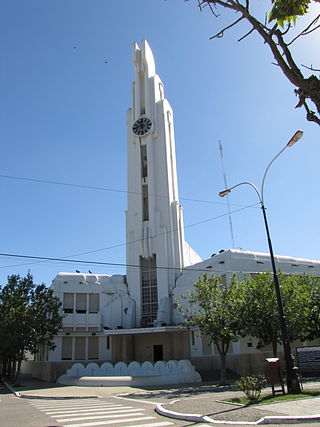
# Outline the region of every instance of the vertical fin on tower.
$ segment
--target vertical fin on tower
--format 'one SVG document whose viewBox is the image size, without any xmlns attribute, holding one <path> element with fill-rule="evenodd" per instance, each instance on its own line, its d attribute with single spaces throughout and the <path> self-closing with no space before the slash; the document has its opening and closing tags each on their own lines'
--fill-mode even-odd
<svg viewBox="0 0 320 427">
<path fill-rule="evenodd" d="M 145 65 L 145 69 L 147 76 L 147 77 L 151 77 L 155 75 L 155 63 L 153 54 L 151 49 L 147 41 L 146 40 L 142 40 L 142 61 L 143 61 Z"/>
<path fill-rule="evenodd" d="M 141 65 L 141 51 L 137 43 L 135 42 L 134 41 L 132 48 L 132 61 L 134 65 L 137 72 L 141 72 L 142 70 L 140 69 Z"/>
<path fill-rule="evenodd" d="M 132 56 L 132 60 L 135 67 L 137 73 L 144 72 L 147 78 L 151 77 L 155 75 L 155 63 L 153 54 L 149 45 L 146 40 L 142 40 L 141 49 L 139 47 L 137 43 L 133 43 Z"/>
</svg>

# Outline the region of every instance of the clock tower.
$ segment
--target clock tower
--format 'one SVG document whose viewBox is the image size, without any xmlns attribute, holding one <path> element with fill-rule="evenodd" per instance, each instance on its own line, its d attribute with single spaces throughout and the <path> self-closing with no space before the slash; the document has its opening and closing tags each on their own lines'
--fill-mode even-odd
<svg viewBox="0 0 320 427">
<path fill-rule="evenodd" d="M 133 84 L 133 104 L 127 115 L 128 143 L 128 208 L 126 214 L 126 240 L 127 280 L 130 297 L 136 301 L 136 327 L 147 327 L 171 324 L 172 301 L 171 296 L 177 278 L 184 267 L 202 260 L 184 240 L 184 232 L 182 208 L 179 204 L 176 165 L 173 118 L 173 111 L 164 96 L 164 87 L 159 77 L 155 72 L 155 64 L 153 55 L 147 41 L 143 40 L 140 48 L 135 42 L 132 53 L 135 72 L 135 80 Z"/>
</svg>

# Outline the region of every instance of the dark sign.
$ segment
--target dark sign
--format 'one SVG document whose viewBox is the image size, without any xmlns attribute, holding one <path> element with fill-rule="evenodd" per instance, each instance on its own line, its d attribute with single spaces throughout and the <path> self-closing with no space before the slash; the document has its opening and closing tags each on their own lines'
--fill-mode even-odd
<svg viewBox="0 0 320 427">
<path fill-rule="evenodd" d="M 320 368 L 320 346 L 311 346 L 309 347 L 301 347 L 297 348 L 297 352 L 298 364 L 300 369 L 307 368 Z"/>
</svg>

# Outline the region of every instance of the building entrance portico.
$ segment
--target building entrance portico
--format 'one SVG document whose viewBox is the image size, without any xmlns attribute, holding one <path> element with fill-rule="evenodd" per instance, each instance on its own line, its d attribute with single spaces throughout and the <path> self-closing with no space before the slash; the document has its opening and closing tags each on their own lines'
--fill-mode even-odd
<svg viewBox="0 0 320 427">
<path fill-rule="evenodd" d="M 160 360 L 178 360 L 190 357 L 190 349 L 189 334 L 187 330 L 177 327 L 164 327 L 160 328 L 153 328 L 105 331 L 110 337 L 112 353 L 112 359 L 114 363 L 121 361 L 126 362 L 134 361 L 143 362 L 148 360 L 154 363 Z"/>
</svg>

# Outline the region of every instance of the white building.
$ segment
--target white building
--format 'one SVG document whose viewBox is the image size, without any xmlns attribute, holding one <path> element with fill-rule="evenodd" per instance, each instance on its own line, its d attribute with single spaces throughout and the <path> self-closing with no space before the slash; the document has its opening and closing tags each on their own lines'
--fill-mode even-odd
<svg viewBox="0 0 320 427">
<path fill-rule="evenodd" d="M 102 275 L 71 273 L 59 273 L 53 281 L 51 287 L 63 303 L 62 309 L 64 313 L 63 328 L 55 340 L 57 348 L 49 353 L 44 346 L 37 355 L 34 365 L 34 375 L 46 379 L 54 380 L 75 362 L 86 362 L 151 361 L 177 359 L 190 359 L 200 371 L 219 367 L 219 359 L 212 345 L 193 331 L 188 331 L 178 326 L 182 323 L 181 315 L 175 308 L 175 302 L 199 278 L 199 273 L 208 272 L 224 275 L 227 283 L 233 272 L 253 273 L 271 270 L 269 254 L 231 250 L 220 253 L 203 262 L 199 256 L 184 240 L 183 215 L 178 196 L 173 119 L 173 112 L 164 95 L 164 86 L 155 70 L 154 58 L 147 42 L 143 41 L 140 49 L 135 42 L 133 46 L 133 62 L 135 70 L 135 81 L 133 85 L 133 103 L 127 114 L 128 144 L 128 208 L 126 214 L 127 264 L 127 275 Z M 233 345 L 229 359 L 229 367 L 240 373 L 251 371 L 255 363 L 257 351 L 254 345 L 247 346 L 247 339 Z M 310 273 L 320 275 L 320 262 L 276 256 L 277 267 L 286 273 Z M 260 352 L 260 360 L 271 353 Z"/>
</svg>

